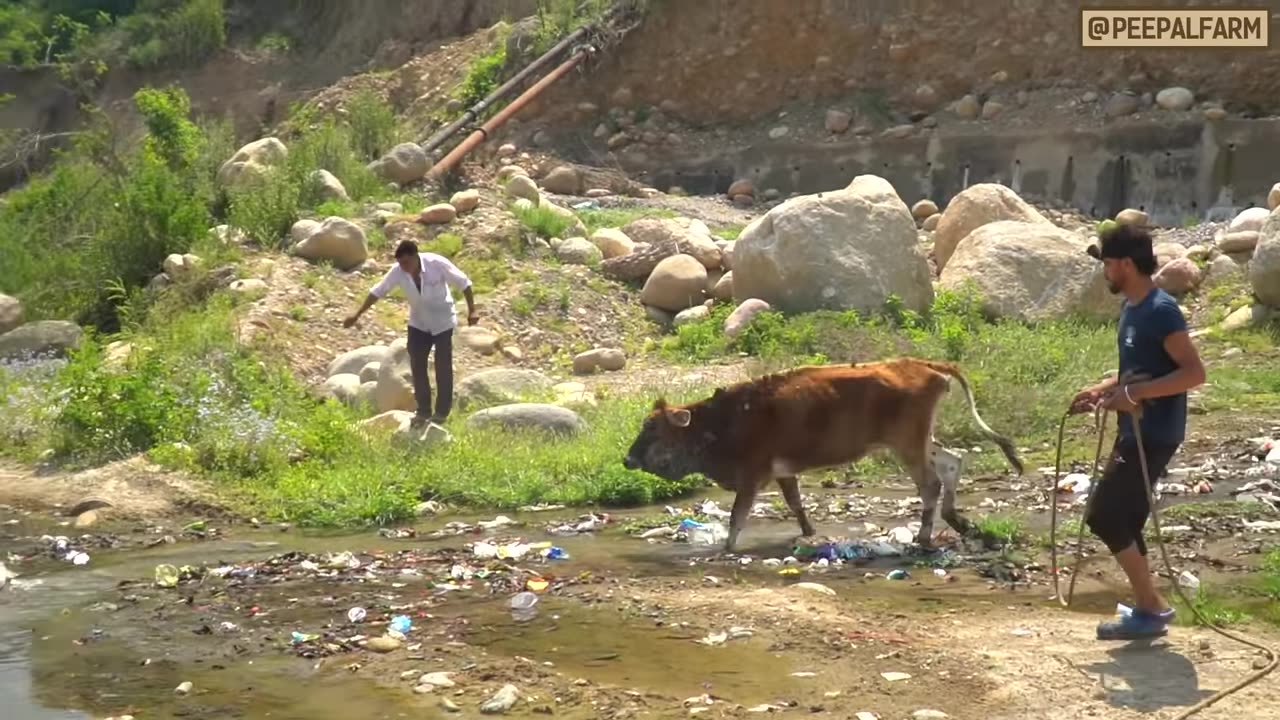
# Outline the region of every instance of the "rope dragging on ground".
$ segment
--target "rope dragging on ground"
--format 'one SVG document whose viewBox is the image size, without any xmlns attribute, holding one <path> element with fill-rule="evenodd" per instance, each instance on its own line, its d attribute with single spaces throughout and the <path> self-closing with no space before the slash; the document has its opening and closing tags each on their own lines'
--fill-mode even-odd
<svg viewBox="0 0 1280 720">
<path fill-rule="evenodd" d="M 1187 596 L 1177 580 L 1177 573 L 1169 557 L 1163 538 L 1152 480 L 1149 473 L 1140 425 L 1142 410 L 1140 406 L 1130 414 L 1135 433 L 1141 469 L 1155 532 L 1155 541 L 1159 548 L 1167 571 L 1174 580 L 1173 585 L 1179 597 L 1192 611 L 1201 624 L 1227 638 L 1262 651 L 1271 659 L 1266 666 L 1233 685 L 1216 693 L 1176 716 L 1173 720 L 1184 720 L 1271 673 L 1280 663 L 1280 656 L 1273 650 L 1259 643 L 1232 633 L 1210 622 Z M 1076 558 L 1067 595 L 1063 597 L 1059 587 L 1056 534 L 1057 518 L 1057 492 L 1061 474 L 1061 462 L 1065 424 L 1072 413 L 1068 409 L 1060 422 L 1053 484 L 1050 490 L 1051 516 L 1051 562 L 1055 595 L 1063 607 L 1069 607 L 1074 594 L 1074 588 L 1083 557 L 1083 540 L 1085 525 L 1083 518 L 1087 518 L 1101 477 L 1099 473 L 1107 411 L 1099 405 L 1094 412 L 1098 440 L 1092 475 L 1094 481 L 1088 492 L 1077 539 Z M 1121 378 L 1121 382 L 1132 382 L 1139 378 L 1129 376 Z"/>
</svg>

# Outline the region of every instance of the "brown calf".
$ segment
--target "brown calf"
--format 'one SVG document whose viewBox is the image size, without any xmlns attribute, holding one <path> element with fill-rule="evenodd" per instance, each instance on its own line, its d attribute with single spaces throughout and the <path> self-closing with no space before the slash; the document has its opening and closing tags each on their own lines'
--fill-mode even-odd
<svg viewBox="0 0 1280 720">
<path fill-rule="evenodd" d="M 973 417 L 984 435 L 996 443 L 1019 475 L 1024 470 L 1011 442 L 989 428 L 979 415 L 968 382 L 955 365 L 907 357 L 863 365 L 802 367 L 716 390 L 710 398 L 681 407 L 657 400 L 625 458 L 624 466 L 674 480 L 699 472 L 735 495 L 725 552 L 732 552 L 759 490 L 775 479 L 806 537 L 815 533 L 804 511 L 796 477 L 799 472 L 853 463 L 874 449 L 888 448 L 910 471 L 924 505 L 917 542 L 929 547 L 937 499 L 942 492 L 942 516 L 950 526 L 965 534 L 970 524 L 956 511 L 956 488 L 952 482 L 944 488 L 930 457 L 937 406 L 955 378 L 963 389 Z"/>
</svg>

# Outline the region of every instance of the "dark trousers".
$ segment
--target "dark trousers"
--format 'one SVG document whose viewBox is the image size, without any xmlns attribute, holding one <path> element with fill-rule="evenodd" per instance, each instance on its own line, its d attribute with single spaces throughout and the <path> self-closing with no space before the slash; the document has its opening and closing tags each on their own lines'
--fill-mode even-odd
<svg viewBox="0 0 1280 720">
<path fill-rule="evenodd" d="M 1142 555 L 1148 554 L 1143 532 L 1150 510 L 1136 441 L 1131 438 L 1118 437 L 1115 442 L 1112 453 L 1096 489 L 1086 524 L 1106 545 L 1113 554 L 1135 544 Z M 1178 446 L 1144 443 L 1152 487 L 1164 473 Z"/>
<path fill-rule="evenodd" d="M 417 417 L 442 422 L 447 418 L 451 410 L 453 397 L 452 330 L 433 335 L 410 326 L 408 330 L 407 349 L 417 405 Z M 435 374 L 438 396 L 434 414 L 432 412 L 432 390 L 428 377 L 428 356 L 433 347 L 435 348 Z"/>
</svg>

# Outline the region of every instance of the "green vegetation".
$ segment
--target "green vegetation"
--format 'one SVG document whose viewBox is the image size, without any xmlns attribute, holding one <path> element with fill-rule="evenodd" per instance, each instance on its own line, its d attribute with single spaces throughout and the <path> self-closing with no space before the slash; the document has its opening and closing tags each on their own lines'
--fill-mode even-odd
<svg viewBox="0 0 1280 720">
<path fill-rule="evenodd" d="M 620 228 L 638 219 L 647 217 L 664 218 L 676 218 L 676 212 L 662 208 L 652 208 L 640 207 L 638 208 L 620 208 L 586 209 L 578 210 L 574 212 L 587 228 L 589 234 L 604 228 Z"/>
<path fill-rule="evenodd" d="M 512 211 L 523 226 L 534 232 L 540 238 L 565 238 L 567 232 L 575 225 L 576 221 L 572 216 L 565 215 L 545 206 L 513 206 Z"/>
</svg>

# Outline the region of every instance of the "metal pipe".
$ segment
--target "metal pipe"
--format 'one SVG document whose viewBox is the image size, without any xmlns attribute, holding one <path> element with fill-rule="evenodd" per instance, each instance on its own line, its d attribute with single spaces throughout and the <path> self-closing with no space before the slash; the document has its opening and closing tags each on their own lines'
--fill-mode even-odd
<svg viewBox="0 0 1280 720">
<path fill-rule="evenodd" d="M 575 42 L 584 37 L 592 30 L 592 26 L 583 26 L 565 38 L 479 102 L 464 112 L 462 116 L 443 128 L 421 145 L 424 152 L 430 153 L 446 141 L 465 125 L 471 122 L 493 103 L 507 94 L 536 71 L 538 71 Z"/>
<path fill-rule="evenodd" d="M 565 75 L 593 52 L 593 48 L 588 47 L 580 50 L 525 91 L 470 135 L 428 171 L 426 178 L 438 179 L 450 170 L 472 149 L 488 138 L 492 133 L 549 86 Z"/>
</svg>

